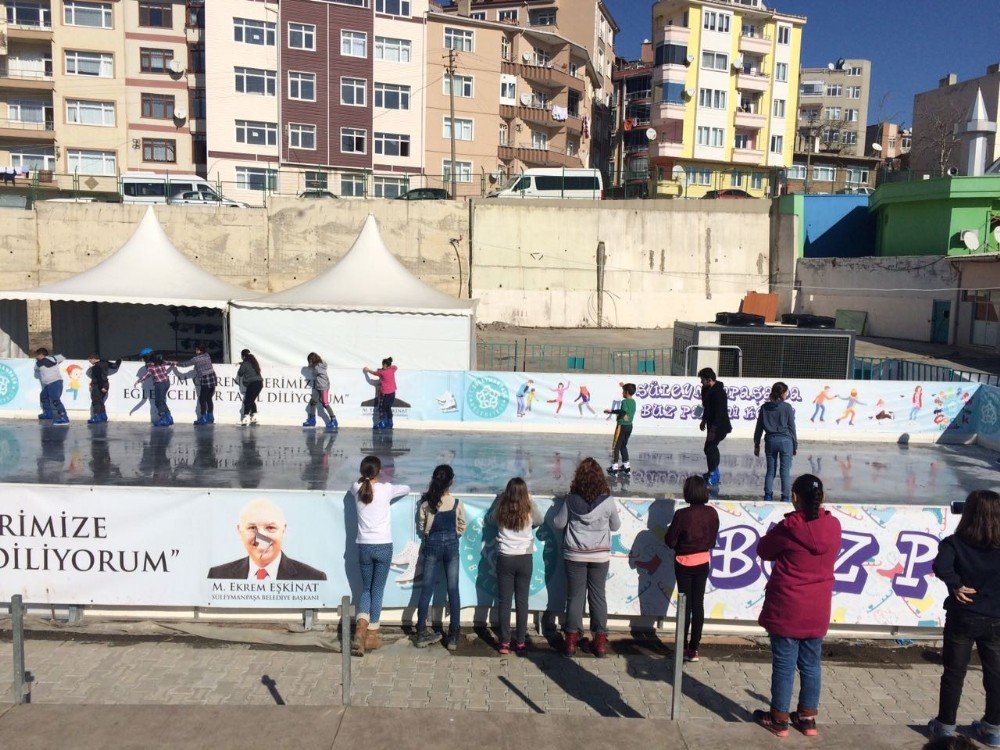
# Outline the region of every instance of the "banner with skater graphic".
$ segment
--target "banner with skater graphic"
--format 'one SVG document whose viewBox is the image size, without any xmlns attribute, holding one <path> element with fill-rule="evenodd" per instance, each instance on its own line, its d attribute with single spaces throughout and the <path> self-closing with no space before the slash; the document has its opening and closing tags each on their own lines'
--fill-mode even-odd
<svg viewBox="0 0 1000 750">
<path fill-rule="evenodd" d="M 350 494 L 295 491 L 218 490 L 109 487 L 5 485 L 5 502 L 0 514 L 0 600 L 20 593 L 28 603 L 134 606 L 186 606 L 247 609 L 333 608 L 345 592 L 357 594 L 360 583 L 356 544 L 356 504 Z M 958 519 L 943 507 L 830 505 L 843 527 L 843 541 L 836 567 L 832 618 L 835 623 L 883 626 L 941 626 L 946 589 L 930 572 L 940 538 L 953 531 Z M 672 553 L 662 542 L 678 501 L 619 498 L 620 532 L 614 533 L 607 593 L 611 615 L 660 618 L 672 613 L 675 590 Z M 708 618 L 723 621 L 754 621 L 759 613 L 770 568 L 756 557 L 757 541 L 789 510 L 783 503 L 716 503 L 722 521 L 718 543 L 713 551 L 706 605 Z M 486 520 L 492 496 L 462 496 L 469 525 L 460 540 L 460 593 L 463 607 L 493 607 L 496 599 L 496 530 Z M 414 521 L 420 497 L 412 494 L 392 506 L 393 559 L 384 604 L 390 610 L 415 606 L 427 578 Z M 563 533 L 551 525 L 559 500 L 535 498 L 546 520 L 536 533 L 530 608 L 558 612 L 565 606 L 565 578 L 560 543 Z M 439 572 L 434 604 L 444 601 L 443 570 Z"/>
<path fill-rule="evenodd" d="M 611 433 L 614 419 L 603 412 L 622 399 L 621 383 L 627 380 L 636 385 L 635 435 L 697 436 L 701 415 L 700 384 L 696 378 L 636 376 L 444 371 L 410 371 L 400 362 L 393 416 L 395 426 L 445 427 L 459 423 L 475 429 L 502 425 L 507 429 Z M 790 380 L 790 404 L 795 408 L 798 433 L 804 439 L 865 441 L 910 440 L 962 442 L 997 422 L 997 390 L 969 382 L 836 381 Z M 298 424 L 304 420 L 312 386 L 311 371 L 305 368 L 271 367 L 264 370 L 264 386 L 258 401 L 260 421 L 266 424 Z M 358 370 L 330 370 L 330 405 L 342 425 L 371 426 L 377 422 L 377 379 Z M 145 371 L 141 363 L 129 362 L 111 376 L 106 408 L 111 419 L 156 419 L 151 381 L 135 384 Z M 34 375 L 33 360 L 0 360 L 0 415 L 33 416 L 39 409 L 40 384 Z M 735 435 L 751 436 L 759 408 L 770 392 L 772 380 L 744 378 L 724 381 Z M 197 382 L 192 368 L 175 367 L 171 370 L 167 404 L 177 423 L 195 420 L 198 406 Z M 64 361 L 62 402 L 73 420 L 87 417 L 90 407 L 87 361 Z M 243 394 L 233 365 L 217 365 L 218 383 L 215 395 L 215 420 L 232 423 L 240 419 Z M 982 392 L 984 404 L 980 409 L 978 393 Z"/>
</svg>

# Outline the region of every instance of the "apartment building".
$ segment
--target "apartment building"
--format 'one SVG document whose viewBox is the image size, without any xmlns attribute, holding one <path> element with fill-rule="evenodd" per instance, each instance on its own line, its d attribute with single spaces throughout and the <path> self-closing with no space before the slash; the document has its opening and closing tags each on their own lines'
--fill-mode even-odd
<svg viewBox="0 0 1000 750">
<path fill-rule="evenodd" d="M 650 149 L 656 145 L 648 136 L 652 113 L 654 55 L 652 43 L 647 40 L 642 43 L 640 58 L 635 60 L 618 59 L 613 67 L 614 100 L 615 109 L 613 143 L 616 185 L 637 187 L 643 185 L 642 195 L 648 182 Z"/>
<path fill-rule="evenodd" d="M 565 1 L 536 3 L 464 2 L 427 13 L 426 168 L 429 183 L 436 180 L 450 191 L 454 172 L 457 195 L 476 195 L 499 186 L 510 176 L 531 167 L 597 167 L 607 172 L 610 166 L 610 103 L 612 95 L 611 70 L 614 36 L 618 28 L 602 2 L 577 3 L 571 11 Z M 455 162 L 451 158 L 452 131 L 455 136 Z M 453 86 L 455 115 L 451 116 Z"/>
<path fill-rule="evenodd" d="M 0 162 L 38 177 L 41 185 L 116 192 L 118 174 L 131 169 L 161 172 L 190 172 L 195 168 L 187 105 L 199 83 L 189 77 L 189 28 L 192 16 L 197 24 L 197 4 L 176 0 L 139 0 L 127 3 L 74 0 L 8 0 L 2 4 L 6 46 L 0 44 Z"/>
<path fill-rule="evenodd" d="M 807 19 L 766 8 L 759 0 L 661 0 L 652 7 L 654 57 L 653 90 L 650 155 L 657 195 L 699 197 L 711 190 L 737 188 L 759 197 L 776 193 L 776 175 L 792 163 L 802 29 Z"/>
</svg>

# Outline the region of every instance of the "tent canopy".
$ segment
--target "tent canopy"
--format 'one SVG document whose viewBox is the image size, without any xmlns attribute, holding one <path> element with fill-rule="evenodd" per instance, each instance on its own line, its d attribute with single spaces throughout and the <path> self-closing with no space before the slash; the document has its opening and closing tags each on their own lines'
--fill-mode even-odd
<svg viewBox="0 0 1000 750">
<path fill-rule="evenodd" d="M 132 236 L 119 250 L 92 268 L 67 279 L 47 284 L 28 290 L 0 292 L 0 299 L 122 303 L 215 308 L 224 310 L 231 299 L 255 297 L 254 292 L 228 283 L 203 270 L 185 257 L 170 240 L 150 206 Z"/>
</svg>

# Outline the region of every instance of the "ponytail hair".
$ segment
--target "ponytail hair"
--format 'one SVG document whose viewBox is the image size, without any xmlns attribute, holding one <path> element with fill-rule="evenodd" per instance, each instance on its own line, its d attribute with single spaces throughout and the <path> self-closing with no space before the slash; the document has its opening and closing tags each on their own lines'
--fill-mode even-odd
<svg viewBox="0 0 1000 750">
<path fill-rule="evenodd" d="M 361 461 L 360 468 L 359 486 L 357 497 L 363 504 L 367 505 L 371 503 L 374 497 L 372 485 L 372 481 L 377 477 L 381 469 L 381 463 L 379 457 L 372 455 L 368 455 Z"/>
<path fill-rule="evenodd" d="M 259 362 L 249 349 L 243 349 L 241 352 L 241 359 L 250 363 L 257 375 L 261 375 L 261 370 Z"/>
<path fill-rule="evenodd" d="M 807 521 L 816 520 L 819 516 L 820 507 L 824 499 L 823 482 L 813 474 L 802 474 L 794 481 L 791 491 L 798 501 L 798 509 L 804 514 Z"/>
<path fill-rule="evenodd" d="M 387 357 L 382 360 L 382 364 L 383 368 L 387 368 L 391 367 L 393 362 L 393 358 L 391 357 Z"/>
<path fill-rule="evenodd" d="M 788 385 L 781 381 L 773 383 L 769 397 L 770 401 L 777 401 L 782 399 L 789 390 Z"/>
<path fill-rule="evenodd" d="M 454 471 L 450 465 L 443 464 L 436 467 L 433 472 L 432 477 L 427 490 L 422 496 L 422 501 L 427 503 L 431 513 L 435 514 L 440 507 L 443 495 L 450 487 L 454 480 Z"/>
</svg>

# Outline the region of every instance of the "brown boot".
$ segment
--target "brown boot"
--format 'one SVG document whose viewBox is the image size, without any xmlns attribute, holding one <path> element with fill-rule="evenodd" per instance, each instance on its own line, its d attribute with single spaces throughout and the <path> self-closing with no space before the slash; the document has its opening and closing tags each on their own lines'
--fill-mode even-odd
<svg viewBox="0 0 1000 750">
<path fill-rule="evenodd" d="M 607 649 L 608 637 L 606 633 L 598 633 L 594 635 L 592 649 L 593 655 L 598 658 L 604 658 L 607 653 Z"/>
<path fill-rule="evenodd" d="M 384 645 L 380 635 L 380 631 L 377 629 L 369 629 L 367 631 L 365 646 L 367 651 L 373 651 L 379 649 Z"/>
<path fill-rule="evenodd" d="M 576 655 L 580 634 L 578 633 L 566 633 L 564 636 L 565 648 L 564 655 L 571 657 Z"/>
<path fill-rule="evenodd" d="M 361 618 L 356 621 L 355 634 L 352 647 L 352 654 L 356 656 L 364 656 L 368 630 L 368 620 Z"/>
</svg>

